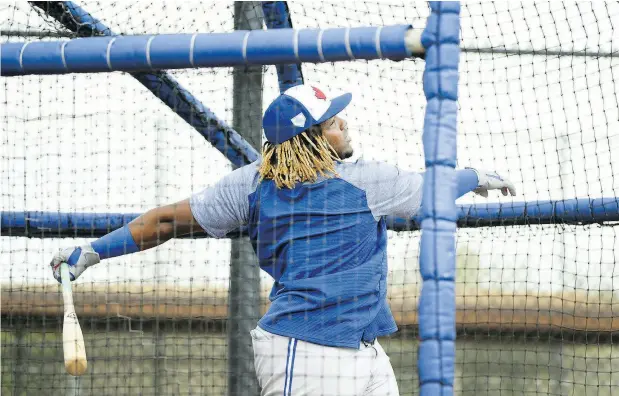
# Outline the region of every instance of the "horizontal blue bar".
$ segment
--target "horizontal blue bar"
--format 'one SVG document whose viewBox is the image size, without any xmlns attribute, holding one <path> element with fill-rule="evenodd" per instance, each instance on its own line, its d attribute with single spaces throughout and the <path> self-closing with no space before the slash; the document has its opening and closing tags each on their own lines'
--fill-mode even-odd
<svg viewBox="0 0 619 396">
<path fill-rule="evenodd" d="M 473 227 L 494 226 L 530 225 L 557 223 L 575 223 L 580 224 L 603 223 L 619 221 L 619 198 L 600 198 L 598 199 L 574 199 L 559 201 L 543 201 L 525 202 L 458 205 L 458 226 L 462 228 Z M 68 213 L 31 211 L 27 212 L 14 212 L 2 211 L 0 215 L 0 236 L 52 237 L 98 237 L 124 225 L 140 215 L 140 213 Z M 387 217 L 388 229 L 395 231 L 414 231 L 419 229 L 420 217 L 409 219 Z M 232 237 L 238 235 L 239 230 L 228 235 Z"/>
<path fill-rule="evenodd" d="M 495 226 L 536 225 L 538 224 L 565 223 L 586 224 L 603 223 L 619 221 L 619 197 L 608 197 L 607 198 L 587 199 L 549 200 L 525 202 L 499 203 L 457 205 L 457 225 L 461 228 L 469 228 Z M 411 219 L 388 218 L 388 228 L 394 231 L 407 231 L 416 230 L 422 219 L 420 214 Z"/>
<path fill-rule="evenodd" d="M 384 27 L 341 28 L 318 30 L 304 29 L 300 30 L 286 29 L 243 31 L 235 31 L 231 33 L 180 34 L 129 36 L 111 36 L 82 38 L 64 41 L 6 43 L 1 45 L 1 75 L 7 76 L 43 74 L 87 73 L 117 71 L 133 72 L 200 67 L 220 67 L 259 64 L 284 64 L 308 62 L 315 63 L 362 59 L 368 60 L 382 58 L 396 60 L 401 60 L 412 56 L 405 44 L 405 35 L 411 25 L 396 25 Z"/>
</svg>

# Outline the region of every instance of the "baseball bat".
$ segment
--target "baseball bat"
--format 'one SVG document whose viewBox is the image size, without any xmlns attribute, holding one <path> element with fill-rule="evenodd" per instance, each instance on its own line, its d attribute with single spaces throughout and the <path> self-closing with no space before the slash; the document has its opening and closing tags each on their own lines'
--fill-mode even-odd
<svg viewBox="0 0 619 396">
<path fill-rule="evenodd" d="M 63 337 L 63 345 L 65 369 L 70 374 L 74 376 L 79 376 L 85 373 L 87 366 L 87 360 L 83 336 L 75 311 L 73 300 L 69 269 L 67 263 L 62 263 L 60 269 L 64 306 Z"/>
</svg>

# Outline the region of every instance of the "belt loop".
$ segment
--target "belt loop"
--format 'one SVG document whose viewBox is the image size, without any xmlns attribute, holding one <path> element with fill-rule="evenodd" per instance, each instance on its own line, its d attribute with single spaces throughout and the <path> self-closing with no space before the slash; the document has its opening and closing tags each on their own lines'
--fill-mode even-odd
<svg viewBox="0 0 619 396">
<path fill-rule="evenodd" d="M 365 347 L 374 346 L 375 342 L 376 342 L 376 338 L 374 339 L 373 340 L 368 342 L 362 339 L 363 340 L 361 340 L 363 344 Z"/>
</svg>

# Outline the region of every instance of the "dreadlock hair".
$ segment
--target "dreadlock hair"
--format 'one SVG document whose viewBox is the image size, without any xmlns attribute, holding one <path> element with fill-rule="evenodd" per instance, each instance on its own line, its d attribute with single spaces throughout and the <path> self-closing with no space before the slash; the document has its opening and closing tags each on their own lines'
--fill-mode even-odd
<svg viewBox="0 0 619 396">
<path fill-rule="evenodd" d="M 269 142 L 265 142 L 262 149 L 262 163 L 259 168 L 260 180 L 273 180 L 278 188 L 286 187 L 292 189 L 298 182 L 317 182 L 318 174 L 327 178 L 338 177 L 334 162 L 341 159 L 323 135 L 321 125 L 315 125 L 290 139 L 277 145 Z"/>
</svg>

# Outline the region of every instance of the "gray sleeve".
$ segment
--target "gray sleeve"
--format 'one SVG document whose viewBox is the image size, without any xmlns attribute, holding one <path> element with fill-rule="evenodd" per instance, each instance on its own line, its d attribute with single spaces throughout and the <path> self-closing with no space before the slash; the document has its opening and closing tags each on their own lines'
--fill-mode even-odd
<svg viewBox="0 0 619 396">
<path fill-rule="evenodd" d="M 193 216 L 202 228 L 210 235 L 217 238 L 221 238 L 231 231 L 248 222 L 249 210 L 248 196 L 253 192 L 253 188 L 257 179 L 257 169 L 255 163 L 237 169 L 221 179 L 218 183 L 195 194 L 190 197 L 190 206 Z"/>
<path fill-rule="evenodd" d="M 365 191 L 369 208 L 376 219 L 388 215 L 407 218 L 412 217 L 419 209 L 421 205 L 423 178 L 419 173 L 404 171 L 388 163 L 359 160 L 357 162 L 347 164 L 338 170 L 343 179 Z"/>
</svg>

